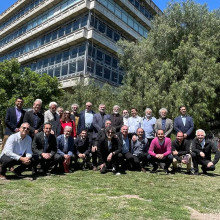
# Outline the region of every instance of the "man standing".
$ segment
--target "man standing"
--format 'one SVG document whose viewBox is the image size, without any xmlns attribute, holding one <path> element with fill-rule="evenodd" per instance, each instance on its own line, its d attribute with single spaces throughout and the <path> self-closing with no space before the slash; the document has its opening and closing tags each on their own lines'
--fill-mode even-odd
<svg viewBox="0 0 220 220">
<path fill-rule="evenodd" d="M 189 175 L 192 171 L 192 159 L 190 153 L 190 144 L 191 144 L 189 140 L 184 139 L 184 135 L 182 132 L 178 132 L 176 136 L 176 140 L 172 141 L 172 145 L 173 163 L 173 171 L 174 173 L 177 169 L 177 163 L 187 164 L 187 172 Z"/>
<path fill-rule="evenodd" d="M 146 163 L 147 165 L 148 148 L 149 150 L 148 142 L 147 138 L 144 138 L 144 131 L 142 128 L 138 128 L 136 134 L 137 132 L 137 140 L 135 141 L 131 140 L 131 153 L 132 153 L 134 157 L 134 161 L 135 167 L 137 170 L 141 170 L 142 172 L 146 172 L 145 167 Z"/>
<path fill-rule="evenodd" d="M 72 127 L 68 126 L 67 125 L 64 129 L 64 134 L 59 135 L 57 138 L 57 152 L 62 158 L 62 163 L 59 164 L 59 167 L 63 169 L 65 173 L 69 173 L 70 171 L 71 162 L 73 161 L 76 162 L 76 150 L 74 146 L 74 140 L 72 136 L 71 137 L 72 131 Z"/>
<path fill-rule="evenodd" d="M 166 137 L 170 137 L 173 130 L 173 121 L 170 119 L 166 117 L 168 112 L 166 108 L 161 108 L 159 111 L 159 113 L 161 117 L 162 118 L 157 119 L 155 125 L 155 131 L 156 133 L 158 129 L 161 129 L 165 131 L 165 135 Z"/>
<path fill-rule="evenodd" d="M 105 122 L 106 120 L 110 120 L 110 115 L 106 114 L 105 113 L 105 106 L 104 104 L 100 104 L 99 107 L 99 113 L 94 114 L 93 121 L 93 145 L 92 149 L 93 165 L 93 170 L 96 170 L 97 164 L 97 146 L 95 144 L 96 139 L 99 131 L 103 128 L 105 127 Z"/>
<path fill-rule="evenodd" d="M 0 163 L 2 164 L 0 168 L 0 179 L 6 179 L 5 175 L 8 167 L 11 167 L 15 165 L 19 165 L 18 167 L 13 170 L 14 174 L 19 177 L 22 177 L 21 174 L 26 168 L 28 166 L 31 164 L 32 152 L 31 146 L 32 140 L 28 134 L 30 127 L 29 123 L 24 123 L 20 125 L 19 132 L 11 135 L 8 139 L 5 145 L 5 147 L 0 156 Z"/>
<path fill-rule="evenodd" d="M 180 105 L 179 110 L 181 114 L 181 115 L 175 118 L 174 121 L 174 128 L 175 132 L 179 132 L 180 131 L 184 133 L 184 138 L 187 139 L 192 139 L 193 137 L 193 133 L 194 125 L 192 117 L 186 115 L 186 108 L 185 106 L 181 106 Z"/>
<path fill-rule="evenodd" d="M 131 108 L 131 114 L 132 116 L 128 118 L 128 130 L 129 138 L 130 138 L 134 135 L 132 134 L 136 134 L 136 130 L 141 127 L 142 119 L 141 117 L 136 114 L 138 113 L 136 108 Z"/>
<path fill-rule="evenodd" d="M 56 112 L 57 108 L 57 103 L 55 102 L 50 102 L 49 106 L 49 110 L 47 110 L 44 114 L 44 123 L 48 123 L 51 124 L 52 128 L 51 129 L 51 134 L 55 135 L 56 137 L 60 134 L 61 130 L 60 117 L 58 113 Z"/>
<path fill-rule="evenodd" d="M 19 132 L 19 129 L 23 121 L 24 116 L 25 112 L 22 108 L 23 104 L 23 100 L 21 97 L 17 97 L 15 103 L 15 107 L 11 107 L 7 109 L 6 114 L 5 121 L 6 127 L 5 134 L 3 140 L 2 148 L 4 148 L 4 146 L 9 136 L 10 135 Z"/>
<path fill-rule="evenodd" d="M 166 137 L 163 130 L 158 130 L 157 133 L 157 137 L 154 138 L 150 145 L 150 147 L 148 153 L 149 154 L 148 157 L 149 162 L 153 164 L 153 170 L 150 172 L 153 173 L 157 172 L 158 167 L 158 163 L 165 163 L 165 173 L 167 174 L 169 173 L 168 169 L 173 160 L 173 157 L 171 153 L 171 139 Z"/>
<path fill-rule="evenodd" d="M 77 132 L 78 136 L 80 134 L 82 130 L 86 129 L 87 130 L 87 134 L 89 138 L 89 141 L 92 142 L 93 126 L 93 117 L 95 113 L 92 109 L 92 104 L 91 102 L 87 102 L 86 104 L 86 108 L 85 110 L 80 112 L 79 118 L 78 129 L 77 127 Z"/>
<path fill-rule="evenodd" d="M 155 128 L 156 118 L 154 117 L 152 117 L 152 110 L 150 108 L 146 108 L 145 111 L 145 117 L 143 119 L 141 126 L 143 129 L 145 133 L 146 138 L 147 137 L 149 144 L 151 144 L 151 142 L 154 138 L 155 137 L 155 133 L 154 126 Z"/>
<path fill-rule="evenodd" d="M 74 103 L 74 105 L 73 103 L 71 107 L 72 109 L 72 110 L 70 118 L 75 122 L 76 130 L 76 131 L 78 135 L 77 127 L 78 129 L 79 117 L 80 117 L 78 112 L 79 106 L 78 104 Z"/>
<path fill-rule="evenodd" d="M 41 113 L 40 112 L 42 104 L 42 100 L 40 99 L 36 99 L 33 104 L 33 110 L 26 112 L 24 118 L 23 122 L 28 122 L 30 125 L 30 131 L 29 133 L 32 138 L 34 137 L 34 135 L 43 130 L 44 118 L 43 114 Z"/>
<path fill-rule="evenodd" d="M 219 160 L 220 156 L 220 153 L 217 148 L 213 143 L 205 139 L 205 131 L 201 129 L 198 129 L 196 132 L 196 137 L 193 141 L 192 151 L 195 155 L 196 156 L 192 158 L 195 172 L 195 176 L 199 174 L 198 169 L 198 164 L 201 164 L 202 166 L 201 168 L 203 172 L 203 174 L 207 174 L 207 171 L 214 171 L 215 169 L 215 163 L 216 165 Z M 211 157 L 211 153 L 214 153 L 215 155 L 214 159 L 212 162 Z"/>
<path fill-rule="evenodd" d="M 122 113 L 123 117 L 123 125 L 127 125 L 128 127 L 128 121 L 129 115 L 128 110 L 124 109 Z"/>
<path fill-rule="evenodd" d="M 116 130 L 116 132 L 119 132 L 121 128 L 121 127 L 123 124 L 123 118 L 119 113 L 120 107 L 117 105 L 116 104 L 113 108 L 113 112 L 110 116 L 110 118 L 112 125 Z"/>
<path fill-rule="evenodd" d="M 62 157 L 58 154 L 57 153 L 57 145 L 56 138 L 51 132 L 52 127 L 50 123 L 45 123 L 44 126 L 43 131 L 35 135 L 33 140 L 32 147 L 34 163 L 34 172 L 36 172 L 36 167 L 38 163 L 40 163 L 44 173 L 47 173 L 51 165 L 57 166 L 58 163 L 62 162 Z"/>
</svg>

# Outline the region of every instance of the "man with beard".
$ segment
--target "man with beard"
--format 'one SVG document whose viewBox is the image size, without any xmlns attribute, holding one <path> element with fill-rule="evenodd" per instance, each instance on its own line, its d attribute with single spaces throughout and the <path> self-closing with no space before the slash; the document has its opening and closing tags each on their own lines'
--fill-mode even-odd
<svg viewBox="0 0 220 220">
<path fill-rule="evenodd" d="M 123 125 L 127 125 L 128 127 L 128 121 L 129 115 L 128 110 L 124 109 L 122 114 L 123 116 Z"/>
<path fill-rule="evenodd" d="M 117 105 L 116 104 L 113 108 L 113 112 L 110 116 L 111 123 L 112 125 L 116 130 L 116 132 L 119 132 L 121 127 L 123 124 L 123 118 L 119 113 L 120 107 Z"/>
</svg>

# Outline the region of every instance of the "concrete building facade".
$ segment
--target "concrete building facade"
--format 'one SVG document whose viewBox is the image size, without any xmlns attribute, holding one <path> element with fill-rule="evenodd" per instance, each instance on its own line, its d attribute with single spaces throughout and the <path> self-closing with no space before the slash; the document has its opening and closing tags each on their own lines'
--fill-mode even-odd
<svg viewBox="0 0 220 220">
<path fill-rule="evenodd" d="M 117 86 L 121 84 L 125 72 L 119 66 L 119 61 L 117 57 L 117 47 L 116 43 L 121 39 L 126 39 L 132 42 L 146 36 L 151 27 L 151 20 L 156 14 L 163 14 L 156 5 L 150 0 L 19 0 L 13 5 L 0 15 L 0 62 L 16 57 L 23 67 L 29 67 L 34 71 L 40 74 L 46 73 L 51 76 L 59 78 L 63 88 L 72 87 L 77 79 L 85 79 L 94 78 L 101 82 L 108 82 L 113 85 Z"/>
</svg>

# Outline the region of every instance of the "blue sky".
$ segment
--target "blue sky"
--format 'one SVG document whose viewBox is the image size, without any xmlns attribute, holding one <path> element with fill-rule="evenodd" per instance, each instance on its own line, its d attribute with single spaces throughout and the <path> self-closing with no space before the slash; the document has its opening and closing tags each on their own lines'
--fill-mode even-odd
<svg viewBox="0 0 220 220">
<path fill-rule="evenodd" d="M 198 3 L 202 4 L 207 3 L 209 10 L 211 10 L 215 9 L 220 8 L 220 0 L 194 0 Z M 0 7 L 0 14 L 8 8 L 17 1 L 15 0 L 1 0 Z M 169 1 L 170 0 L 153 0 L 161 10 L 165 10 L 164 9 Z"/>
</svg>

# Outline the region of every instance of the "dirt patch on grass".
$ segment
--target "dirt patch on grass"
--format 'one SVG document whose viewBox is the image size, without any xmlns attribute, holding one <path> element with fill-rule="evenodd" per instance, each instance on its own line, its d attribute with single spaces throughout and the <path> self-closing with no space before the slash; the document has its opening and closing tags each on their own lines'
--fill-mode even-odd
<svg viewBox="0 0 220 220">
<path fill-rule="evenodd" d="M 220 218 L 220 213 L 201 213 L 195 210 L 190 207 L 186 207 L 189 211 L 190 209 L 191 214 L 190 219 L 195 220 L 208 220 L 206 219 L 215 220 L 219 220 Z"/>
<path fill-rule="evenodd" d="M 138 199 L 139 200 L 151 202 L 153 200 L 147 200 L 139 197 L 139 195 L 124 195 L 120 196 L 109 196 L 110 199 L 127 198 L 128 199 Z"/>
</svg>

